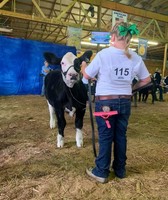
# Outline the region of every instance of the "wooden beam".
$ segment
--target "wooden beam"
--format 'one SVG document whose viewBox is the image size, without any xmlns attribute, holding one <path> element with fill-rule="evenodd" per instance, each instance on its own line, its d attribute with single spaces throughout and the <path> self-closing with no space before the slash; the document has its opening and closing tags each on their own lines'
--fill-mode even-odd
<svg viewBox="0 0 168 200">
<path fill-rule="evenodd" d="M 14 1 L 16 0 L 12 1 L 12 8 L 15 13 L 16 11 L 16 1 Z"/>
<path fill-rule="evenodd" d="M 2 10 L 0 8 L 0 15 L 2 15 L 14 18 L 25 20 L 37 22 L 45 24 L 56 25 L 61 25 L 65 27 L 68 26 L 76 27 L 77 28 L 81 28 L 81 24 L 77 24 L 68 22 L 60 21 L 62 20 L 57 20 L 54 18 L 50 19 L 46 17 L 46 18 L 24 14 L 14 12 L 10 11 Z M 94 27 L 88 26 L 86 26 L 82 25 L 82 29 L 86 30 L 87 31 L 100 31 L 99 29 Z M 105 29 L 101 29 L 102 31 Z"/>
<path fill-rule="evenodd" d="M 146 30 L 154 21 L 153 18 L 147 25 L 140 33 L 140 36 L 143 35 L 143 34 Z"/>
<path fill-rule="evenodd" d="M 164 56 L 163 67 L 162 76 L 164 77 L 166 66 L 167 58 L 168 44 L 167 42 L 165 45 Z"/>
<path fill-rule="evenodd" d="M 3 0 L 0 4 L 0 8 L 1 8 L 9 1 L 11 0 Z"/>
<path fill-rule="evenodd" d="M 161 4 L 162 4 L 166 3 L 167 5 L 167 0 L 159 0 L 161 1 L 156 0 L 152 2 L 152 7 L 157 7 Z M 149 1 L 149 3 L 150 3 L 150 2 Z"/>
<path fill-rule="evenodd" d="M 101 28 L 101 23 L 102 15 L 101 6 L 99 6 L 98 9 L 98 13 L 97 26 L 99 28 Z"/>
<path fill-rule="evenodd" d="M 55 29 L 49 33 L 45 38 L 42 38 L 43 42 L 44 41 L 58 29 L 58 27 L 55 27 L 57 28 L 53 28 Z M 66 13 L 65 21 L 66 21 L 70 14 Z M 71 13 L 71 11 L 73 7 L 72 6 L 69 10 L 69 13 Z M 61 32 L 62 28 L 60 25 L 60 30 Z"/>
<path fill-rule="evenodd" d="M 29 34 L 28 36 L 28 32 L 27 30 L 27 34 L 26 38 L 29 38 L 32 34 L 34 30 L 35 30 L 38 25 L 38 24 L 37 22 L 32 30 Z"/>
<path fill-rule="evenodd" d="M 91 20 L 89 16 L 88 17 L 88 12 L 86 11 L 85 10 L 83 6 L 79 4 L 81 7 L 81 9 L 88 20 L 92 27 L 94 27 L 94 25 Z"/>
<path fill-rule="evenodd" d="M 47 18 L 46 17 L 39 6 L 35 0 L 32 0 L 32 2 L 39 12 L 43 18 Z"/>
<path fill-rule="evenodd" d="M 57 16 L 56 20 L 60 20 L 61 19 L 64 14 L 65 16 L 65 14 L 70 8 L 74 6 L 74 5 L 77 1 L 78 0 L 73 0 L 75 1 L 71 2 L 67 8 L 63 10 L 61 14 Z"/>
<path fill-rule="evenodd" d="M 129 1 L 129 5 L 135 6 L 136 5 L 139 3 L 139 0 L 131 0 L 133 1 Z"/>
<path fill-rule="evenodd" d="M 157 21 L 155 19 L 155 23 L 157 27 L 161 37 L 164 38 L 164 37 L 161 30 Z"/>
<path fill-rule="evenodd" d="M 166 24 L 165 25 L 165 38 L 168 39 L 168 23 Z"/>
<path fill-rule="evenodd" d="M 96 6 L 100 6 L 99 5 L 103 8 L 107 8 L 113 10 L 115 10 L 129 14 L 142 17 L 147 18 L 153 19 L 165 22 L 167 23 L 168 21 L 168 17 L 167 15 L 163 15 L 155 12 L 147 11 L 146 10 L 133 7 L 118 3 L 109 1 L 107 0 L 102 0 L 104 1 L 98 0 L 77 0 L 83 3 L 92 4 Z"/>
<path fill-rule="evenodd" d="M 50 18 L 54 10 L 55 5 L 57 1 L 57 0 L 54 1 L 56 2 L 53 2 L 52 9 L 51 8 L 49 16 Z"/>
<path fill-rule="evenodd" d="M 78 28 L 81 28 L 86 31 L 108 31 L 104 28 L 94 27 L 83 25 L 80 24 L 82 23 L 75 24 L 77 23 L 72 23 L 59 20 L 55 18 L 49 19 L 51 18 L 45 17 L 47 18 L 38 17 L 40 16 L 35 16 L 24 14 L 19 13 L 11 11 L 4 10 L 0 9 L 0 15 L 3 15 L 9 17 L 25 20 L 30 21 L 37 22 L 50 25 L 58 25 L 63 26 L 65 27 L 70 26 Z M 164 43 L 168 43 L 168 38 L 163 38 L 165 39 L 160 38 L 158 39 L 157 37 L 157 41 L 160 42 Z M 145 37 L 143 36 L 144 39 L 153 40 L 153 38 Z"/>
</svg>

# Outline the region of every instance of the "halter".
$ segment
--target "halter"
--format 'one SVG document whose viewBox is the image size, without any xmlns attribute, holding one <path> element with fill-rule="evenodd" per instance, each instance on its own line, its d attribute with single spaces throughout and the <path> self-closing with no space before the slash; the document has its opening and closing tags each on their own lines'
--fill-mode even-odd
<svg viewBox="0 0 168 200">
<path fill-rule="evenodd" d="M 62 70 L 62 74 L 66 77 L 67 74 L 70 68 L 74 67 L 74 65 L 71 65 L 64 73 Z"/>
</svg>

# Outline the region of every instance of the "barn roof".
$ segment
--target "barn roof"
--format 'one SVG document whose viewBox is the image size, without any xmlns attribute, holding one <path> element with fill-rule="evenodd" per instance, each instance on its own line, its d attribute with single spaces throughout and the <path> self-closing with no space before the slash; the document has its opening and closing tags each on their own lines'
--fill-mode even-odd
<svg viewBox="0 0 168 200">
<path fill-rule="evenodd" d="M 82 42 L 88 42 L 92 31 L 109 31 L 112 24 L 112 11 L 114 10 L 128 14 L 128 21 L 132 23 L 136 23 L 140 31 L 139 37 L 152 41 L 158 42 L 158 45 L 148 44 L 147 58 L 163 60 L 164 59 L 165 45 L 168 41 L 168 0 L 115 0 L 39 0 L 0 0 L 0 34 L 15 37 L 27 39 L 43 41 L 66 45 L 67 41 L 67 27 L 73 27 L 82 28 Z M 96 52 L 98 47 L 96 46 L 90 46 L 82 44 L 82 51 L 91 48 Z M 137 49 L 138 47 L 137 42 L 132 42 L 130 47 Z M 100 50 L 102 47 L 98 46 Z"/>
</svg>

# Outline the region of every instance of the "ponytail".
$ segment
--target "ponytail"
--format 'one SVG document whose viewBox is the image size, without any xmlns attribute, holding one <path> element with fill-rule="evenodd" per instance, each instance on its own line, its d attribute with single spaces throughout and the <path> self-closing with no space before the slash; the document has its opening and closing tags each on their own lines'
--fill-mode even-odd
<svg viewBox="0 0 168 200">
<path fill-rule="evenodd" d="M 131 59 L 131 54 L 129 52 L 128 47 L 126 47 L 124 52 L 128 59 Z"/>
</svg>

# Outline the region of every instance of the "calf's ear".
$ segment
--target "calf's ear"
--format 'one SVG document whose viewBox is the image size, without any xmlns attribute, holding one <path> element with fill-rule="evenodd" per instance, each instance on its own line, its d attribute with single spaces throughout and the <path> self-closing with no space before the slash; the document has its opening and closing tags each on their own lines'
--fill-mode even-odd
<svg viewBox="0 0 168 200">
<path fill-rule="evenodd" d="M 80 58 L 82 61 L 89 62 L 93 54 L 94 53 L 90 50 L 86 51 L 85 52 Z"/>
<path fill-rule="evenodd" d="M 45 59 L 49 64 L 54 65 L 60 65 L 62 58 L 59 58 L 54 54 L 50 52 L 44 52 L 43 56 L 44 56 Z"/>
<path fill-rule="evenodd" d="M 79 73 L 80 71 L 80 66 L 82 63 L 84 61 L 88 63 L 90 61 L 91 57 L 93 54 L 94 53 L 90 50 L 86 51 L 83 55 L 78 58 L 77 57 L 74 61 L 74 69 L 77 70 L 75 71 Z"/>
</svg>

